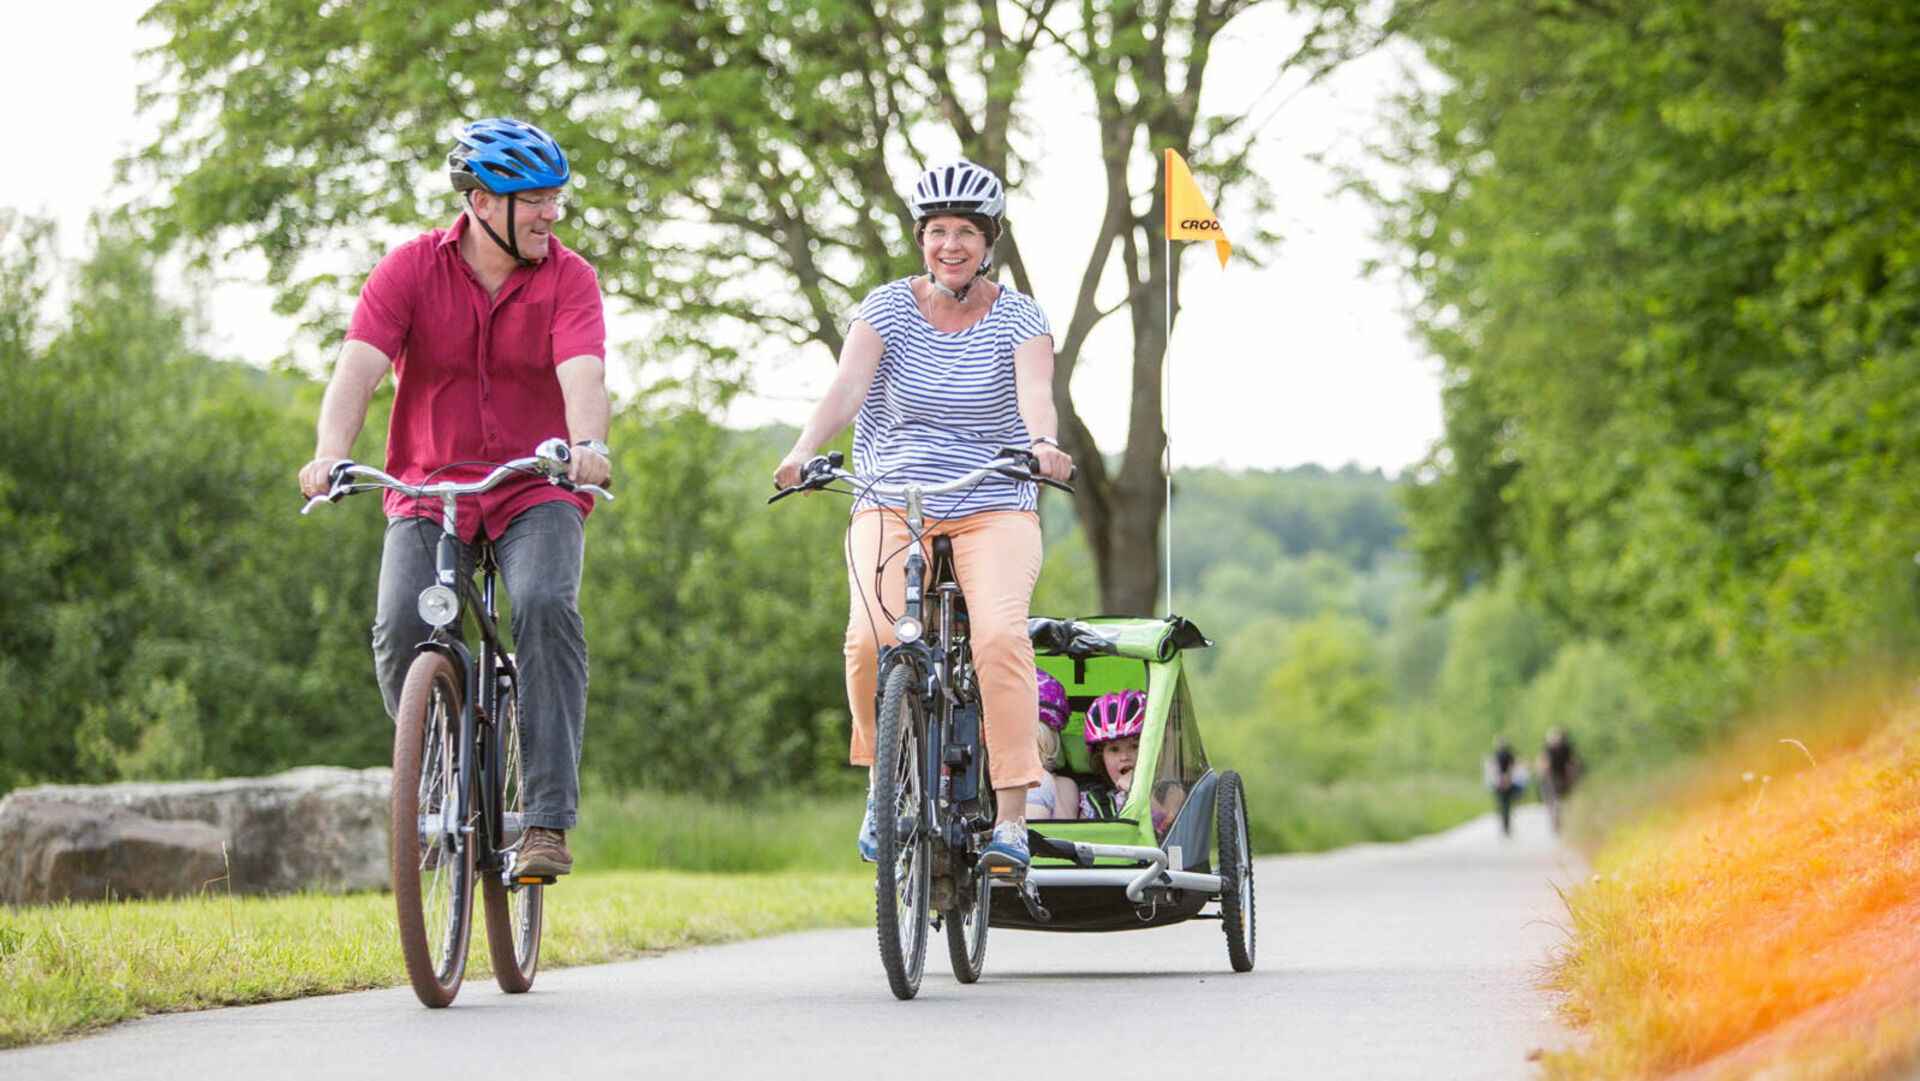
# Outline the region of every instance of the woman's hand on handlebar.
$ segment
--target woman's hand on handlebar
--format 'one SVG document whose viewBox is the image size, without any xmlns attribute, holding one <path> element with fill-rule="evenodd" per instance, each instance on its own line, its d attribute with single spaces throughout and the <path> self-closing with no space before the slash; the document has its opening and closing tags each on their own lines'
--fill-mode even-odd
<svg viewBox="0 0 1920 1081">
<path fill-rule="evenodd" d="M 1072 458 L 1065 451 L 1050 443 L 1036 443 L 1030 450 L 1038 466 L 1037 472 L 1049 480 L 1064 483 L 1074 478 L 1074 464 Z"/>
<path fill-rule="evenodd" d="M 813 456 L 796 450 L 789 453 L 777 468 L 773 476 L 776 487 L 783 490 L 795 487 L 801 482 L 804 466 Z"/>
</svg>

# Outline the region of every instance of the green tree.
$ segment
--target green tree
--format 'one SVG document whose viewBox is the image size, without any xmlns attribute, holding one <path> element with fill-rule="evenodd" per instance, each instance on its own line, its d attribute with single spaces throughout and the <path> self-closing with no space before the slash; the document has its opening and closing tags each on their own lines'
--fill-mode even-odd
<svg viewBox="0 0 1920 1081">
<path fill-rule="evenodd" d="M 1413 166 L 1411 186 L 1388 200 L 1404 266 L 1423 290 L 1419 323 L 1448 372 L 1447 435 L 1410 497 L 1414 544 L 1457 592 L 1513 563 L 1545 611 L 1660 680 L 1664 723 L 1681 733 L 1714 723 L 1783 670 L 1818 667 L 1911 635 L 1912 471 L 1920 449 L 1902 407 L 1917 400 L 1920 230 L 1908 209 L 1920 159 L 1910 122 L 1920 98 L 1905 74 L 1920 51 L 1920 28 L 1908 6 L 1886 0 L 1849 6 L 1845 19 L 1808 0 L 1641 0 L 1603 4 L 1435 2 L 1399 4 L 1402 25 L 1444 77 L 1407 104 L 1392 156 Z"/>
<path fill-rule="evenodd" d="M 1520 697 L 1539 671 L 1553 658 L 1556 644 L 1550 623 L 1524 599 L 1514 577 L 1508 576 L 1495 588 L 1473 591 L 1451 609 L 1446 655 L 1440 666 L 1435 701 L 1443 714 L 1448 741 L 1433 748 L 1435 756 L 1472 759 L 1494 735 L 1505 733 L 1512 737 L 1521 720 Z"/>
<path fill-rule="evenodd" d="M 290 418 L 311 412 L 293 380 L 211 360 L 187 348 L 183 314 L 157 294 L 149 256 L 123 219 L 102 225 L 93 255 L 72 277 L 65 317 L 42 333 L 31 326 L 45 283 L 64 276 L 45 230 L 0 228 L 0 306 L 10 314 L 0 374 L 0 457 L 36 468 L 12 471 L 0 485 L 0 612 L 0 676 L 9 712 L 0 728 L 0 789 L 31 781 L 244 773 L 305 761 L 377 763 L 390 739 L 375 696 L 362 680 L 341 680 L 337 658 L 356 637 L 362 645 L 372 584 L 353 602 L 338 597 L 350 569 L 375 556 L 378 540 L 341 522 L 301 522 L 283 469 L 306 436 Z"/>
<path fill-rule="evenodd" d="M 1056 330 L 1061 439 L 1081 465 L 1077 508 L 1107 611 L 1150 612 L 1156 607 L 1164 441 L 1159 386 L 1172 264 L 1157 237 L 1164 202 L 1154 166 L 1162 147 L 1193 148 L 1203 177 L 1262 199 L 1246 158 L 1257 132 L 1240 117 L 1203 117 L 1198 109 L 1216 35 L 1254 0 L 1099 0 L 1081 5 L 913 0 L 879 5 L 807 0 L 768 6 L 735 0 L 662 0 L 616 7 L 533 2 L 506 9 L 445 0 L 426 5 L 379 0 L 320 9 L 284 0 L 163 0 L 146 18 L 165 34 L 165 70 L 152 92 L 166 114 L 161 136 L 139 159 L 168 189 L 155 225 L 164 241 L 192 240 L 203 254 L 238 245 L 264 253 L 289 310 L 309 305 L 311 285 L 343 270 L 332 257 L 343 242 L 370 260 L 377 223 L 411 227 L 449 217 L 452 200 L 436 192 L 435 168 L 460 120 L 491 112 L 535 116 L 573 150 L 581 177 L 569 239 L 600 268 L 605 289 L 658 319 L 657 347 L 726 362 L 771 342 L 838 353 L 847 312 L 876 283 L 918 269 L 907 234 L 902 182 L 919 163 L 957 150 L 1019 184 L 1043 149 L 1027 78 L 1032 63 L 1064 56 L 1098 122 L 1104 180 L 1086 205 L 1099 224 L 1078 289 Z M 1091 332 L 1122 312 L 1132 343 L 1130 433 L 1116 468 L 1108 468 L 1074 406 L 1070 383 Z M 1351 3 L 1313 8 L 1321 17 L 1279 69 L 1314 74 L 1337 60 L 1358 23 Z M 1001 257 L 1014 283 L 1029 293 L 1017 199 Z M 324 323 L 338 306 L 328 297 L 308 309 Z"/>
<path fill-rule="evenodd" d="M 845 774 L 848 726 L 838 646 L 845 630 L 846 574 L 839 554 L 848 505 L 832 496 L 812 496 L 765 507 L 763 442 L 739 437 L 709 420 L 703 410 L 634 407 L 617 417 L 610 441 L 620 456 L 615 501 L 596 510 L 589 524 L 589 554 L 582 590 L 593 667 L 583 771 L 615 790 L 643 786 L 726 795 L 823 783 Z"/>
<path fill-rule="evenodd" d="M 1514 745 L 1521 754 L 1530 754 L 1543 742 L 1547 728 L 1556 725 L 1565 728 L 1590 766 L 1607 760 L 1649 759 L 1649 749 L 1663 744 L 1668 734 L 1656 727 L 1657 714 L 1644 677 L 1603 642 L 1585 641 L 1567 644 L 1528 686 L 1519 703 L 1520 720 L 1513 728 Z"/>
<path fill-rule="evenodd" d="M 1272 742 L 1264 757 L 1280 760 L 1284 774 L 1322 783 L 1358 773 L 1366 763 L 1371 737 L 1382 718 L 1387 692 L 1380 668 L 1376 635 L 1369 625 L 1352 617 L 1330 612 L 1293 627 L 1281 646 L 1280 660 L 1261 684 L 1265 734 Z"/>
</svg>

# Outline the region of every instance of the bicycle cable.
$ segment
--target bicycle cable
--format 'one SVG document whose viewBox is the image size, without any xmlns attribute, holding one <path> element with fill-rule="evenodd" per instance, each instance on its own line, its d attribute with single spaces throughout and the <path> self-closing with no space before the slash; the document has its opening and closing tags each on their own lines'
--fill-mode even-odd
<svg viewBox="0 0 1920 1081">
<path fill-rule="evenodd" d="M 477 468 L 487 470 L 503 468 L 508 464 L 481 460 L 466 460 L 447 463 L 428 472 L 415 487 L 424 487 L 431 484 L 442 474 L 454 469 Z M 443 529 L 436 527 L 431 538 L 426 530 L 414 529 L 422 552 L 432 564 L 437 558 L 438 535 Z M 421 513 L 423 505 L 439 503 L 440 497 L 416 494 L 404 497 L 412 500 L 413 506 L 408 519 L 433 519 L 434 513 Z M 457 544 L 461 563 L 460 572 L 470 577 L 468 566 L 476 557 L 474 545 L 463 540 L 456 534 L 454 538 Z M 532 477 L 544 477 L 540 470 L 522 467 L 512 471 Z"/>
</svg>

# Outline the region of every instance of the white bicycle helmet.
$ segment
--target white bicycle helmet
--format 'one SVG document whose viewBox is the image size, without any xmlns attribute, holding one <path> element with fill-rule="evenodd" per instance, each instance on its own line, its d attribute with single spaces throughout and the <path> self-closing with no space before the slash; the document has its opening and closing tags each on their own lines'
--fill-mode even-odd
<svg viewBox="0 0 1920 1081">
<path fill-rule="evenodd" d="M 950 164 L 932 167 L 921 176 L 910 199 L 915 223 L 938 214 L 980 215 L 994 222 L 996 233 L 1006 204 L 1004 185 L 992 171 L 963 159 Z"/>
</svg>

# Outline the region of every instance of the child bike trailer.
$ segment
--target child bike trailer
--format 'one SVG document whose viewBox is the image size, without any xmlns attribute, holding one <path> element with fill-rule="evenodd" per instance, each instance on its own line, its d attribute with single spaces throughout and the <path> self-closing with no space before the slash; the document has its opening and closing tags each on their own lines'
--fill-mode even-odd
<svg viewBox="0 0 1920 1081">
<path fill-rule="evenodd" d="M 1083 740 L 1087 708 L 1103 695 L 1130 690 L 1145 692 L 1145 715 L 1131 787 L 1112 805 L 1102 800 L 1099 818 L 1029 820 L 1032 863 L 1023 884 L 995 881 L 991 902 L 991 926 L 1054 931 L 1112 931 L 1164 926 L 1195 919 L 1221 919 L 1233 970 L 1251 971 L 1255 955 L 1254 889 L 1245 796 L 1238 773 L 1214 771 L 1206 756 L 1183 665 L 1183 652 L 1211 644 L 1192 623 L 1176 615 L 1163 619 L 1100 617 L 1066 620 L 1035 618 L 1028 624 L 1039 667 L 1063 683 L 1070 708 L 1058 770 L 1086 790 L 1106 782 Z"/>
</svg>

